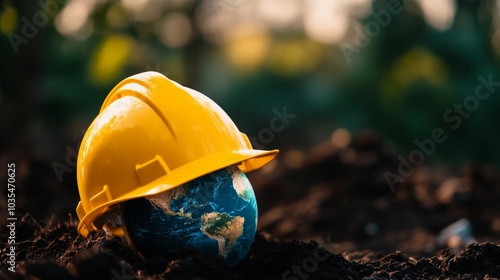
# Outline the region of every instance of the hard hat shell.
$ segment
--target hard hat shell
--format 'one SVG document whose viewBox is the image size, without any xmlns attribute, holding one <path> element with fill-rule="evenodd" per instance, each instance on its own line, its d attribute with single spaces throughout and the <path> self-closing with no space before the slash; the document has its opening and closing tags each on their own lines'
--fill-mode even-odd
<svg viewBox="0 0 500 280">
<path fill-rule="evenodd" d="M 110 92 L 103 104 L 99 114 L 90 125 L 81 143 L 77 163 L 77 177 L 80 199 L 76 210 L 80 221 L 78 228 L 79 233 L 86 237 L 89 231 L 100 230 L 93 222 L 105 213 L 114 205 L 127 200 L 153 195 L 172 189 L 199 177 L 228 166 L 237 164 L 243 172 L 250 172 L 263 166 L 272 160 L 277 154 L 278 150 L 263 151 L 253 149 L 246 135 L 240 132 L 228 115 L 215 103 L 203 94 L 175 83 L 161 74 L 152 71 L 138 74 L 125 79 Z"/>
</svg>

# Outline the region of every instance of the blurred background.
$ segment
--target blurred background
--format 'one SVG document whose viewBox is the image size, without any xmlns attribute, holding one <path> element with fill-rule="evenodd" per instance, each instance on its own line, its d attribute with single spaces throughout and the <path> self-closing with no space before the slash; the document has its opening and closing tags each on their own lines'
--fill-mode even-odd
<svg viewBox="0 0 500 280">
<path fill-rule="evenodd" d="M 278 160 L 252 176 L 261 208 L 260 227 L 278 237 L 307 239 L 319 234 L 324 240 L 329 233 L 338 240 L 355 240 L 359 243 L 343 243 L 342 248 L 402 248 L 396 239 L 406 240 L 418 236 L 428 244 L 444 226 L 461 218 L 468 218 L 476 224 L 475 231 L 490 239 L 500 233 L 500 216 L 496 205 L 498 190 L 497 172 L 500 162 L 499 97 L 500 67 L 500 0 L 203 0 L 50 0 L 28 1 L 1 0 L 0 9 L 0 169 L 4 179 L 6 162 L 17 162 L 19 212 L 30 212 L 38 218 L 73 215 L 78 197 L 76 184 L 75 159 L 83 133 L 97 114 L 106 95 L 123 78 L 144 71 L 153 70 L 207 95 L 222 107 L 258 148 L 282 150 Z M 405 158 L 419 148 L 414 141 L 432 138 L 435 128 L 441 128 L 447 137 L 409 176 L 402 176 L 394 187 L 387 183 L 387 171 L 399 176 L 400 155 Z M 284 130 L 271 131 L 270 120 L 285 115 Z M 484 85 L 480 93 L 491 95 L 481 100 L 475 96 L 478 85 Z M 294 214 L 283 205 L 296 205 Z"/>
</svg>

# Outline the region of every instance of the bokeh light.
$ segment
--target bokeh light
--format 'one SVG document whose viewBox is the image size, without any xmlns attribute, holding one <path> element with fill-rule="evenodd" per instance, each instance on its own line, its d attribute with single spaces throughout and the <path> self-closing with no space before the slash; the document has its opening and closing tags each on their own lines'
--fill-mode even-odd
<svg viewBox="0 0 500 280">
<path fill-rule="evenodd" d="M 340 129 L 336 129 L 332 134 L 331 139 L 333 145 L 339 148 L 344 148 L 348 146 L 351 140 L 351 135 L 348 130 L 347 130 L 343 128 L 338 128 Z"/>
<path fill-rule="evenodd" d="M 91 61 L 90 68 L 92 80 L 98 84 L 105 84 L 117 78 L 120 71 L 124 66 L 128 57 L 132 51 L 134 46 L 134 40 L 128 36 L 120 35 L 114 35 L 106 38 L 103 41 L 97 49 Z"/>
<path fill-rule="evenodd" d="M 427 0 L 418 0 L 426 21 L 429 25 L 437 29 L 437 30 L 444 31 L 450 28 L 454 20 L 456 9 L 455 0 L 443 0 L 439 1 Z"/>
<path fill-rule="evenodd" d="M 185 14 L 179 13 L 170 13 L 165 16 L 158 24 L 157 29 L 158 36 L 160 40 L 165 46 L 173 48 L 179 48 L 183 47 L 188 44 L 192 37 L 192 28 L 190 20 Z"/>
<path fill-rule="evenodd" d="M 306 34 L 314 40 L 324 43 L 334 43 L 340 41 L 346 33 L 349 25 L 349 20 L 348 15 L 345 10 L 345 5 L 342 5 L 342 1 L 317 0 L 307 1 L 307 6 L 304 18 L 304 26 Z"/>
<path fill-rule="evenodd" d="M 94 1 L 78 0 L 71 0 L 61 11 L 56 18 L 55 25 L 56 29 L 63 35 L 69 36 L 83 40 L 87 38 L 91 34 L 93 27 L 93 21 L 89 18 L 94 6 Z"/>
<path fill-rule="evenodd" d="M 261 24 L 247 23 L 235 26 L 227 36 L 226 42 L 224 45 L 224 49 L 229 61 L 233 63 L 233 65 L 244 70 L 256 69 L 257 67 L 261 66 L 265 59 L 270 47 L 271 40 L 265 28 Z"/>
<path fill-rule="evenodd" d="M 7 6 L 0 14 L 0 31 L 5 34 L 8 34 L 14 31 L 16 27 L 18 19 L 18 17 L 16 9 L 11 6 Z"/>
<path fill-rule="evenodd" d="M 304 4 L 301 0 L 279 0 L 273 1 L 259 0 L 258 3 L 258 12 L 263 20 L 273 29 L 281 30 L 285 29 L 289 29 L 294 26 L 298 25 L 300 17 Z"/>
</svg>

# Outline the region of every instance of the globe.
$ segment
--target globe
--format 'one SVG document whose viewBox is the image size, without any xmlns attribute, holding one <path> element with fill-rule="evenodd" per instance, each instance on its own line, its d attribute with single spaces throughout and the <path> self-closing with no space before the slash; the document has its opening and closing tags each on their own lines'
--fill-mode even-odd
<svg viewBox="0 0 500 280">
<path fill-rule="evenodd" d="M 256 198 L 247 176 L 236 167 L 232 166 L 205 175 L 173 189 L 153 196 L 126 201 L 122 205 L 124 222 L 128 237 L 138 251 L 145 257 L 151 257 L 159 253 L 173 252 L 185 249 L 193 249 L 201 253 L 223 256 L 229 266 L 233 266 L 239 262 L 247 255 L 255 236 L 258 216 Z"/>
</svg>

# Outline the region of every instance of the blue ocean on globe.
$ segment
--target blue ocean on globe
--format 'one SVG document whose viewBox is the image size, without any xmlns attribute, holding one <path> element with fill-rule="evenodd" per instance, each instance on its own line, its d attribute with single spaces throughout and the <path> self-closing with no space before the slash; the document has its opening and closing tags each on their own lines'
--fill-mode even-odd
<svg viewBox="0 0 500 280">
<path fill-rule="evenodd" d="M 138 251 L 145 257 L 151 257 L 159 253 L 171 252 L 186 249 L 192 249 L 205 254 L 220 255 L 224 257 L 229 266 L 233 266 L 242 260 L 247 254 L 255 237 L 258 213 L 255 195 L 252 187 L 246 175 L 237 168 L 233 166 L 216 171 L 173 189 L 150 197 L 131 200 L 123 203 L 123 216 L 128 236 Z"/>
</svg>

